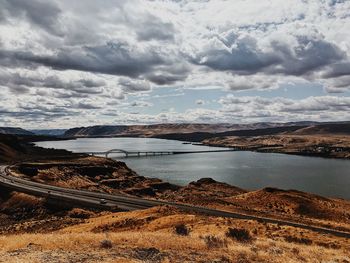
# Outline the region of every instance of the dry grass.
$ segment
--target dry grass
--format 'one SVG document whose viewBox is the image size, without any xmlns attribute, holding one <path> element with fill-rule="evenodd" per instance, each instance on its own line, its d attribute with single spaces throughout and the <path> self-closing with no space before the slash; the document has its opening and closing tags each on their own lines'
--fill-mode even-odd
<svg viewBox="0 0 350 263">
<path fill-rule="evenodd" d="M 13 210 L 17 208 L 21 208 L 25 207 L 28 210 L 36 208 L 42 206 L 43 200 L 44 199 L 36 197 L 23 193 L 13 192 L 8 200 L 2 204 L 1 203 L 1 208 L 4 209 L 9 209 Z"/>
<path fill-rule="evenodd" d="M 235 258 L 245 258 L 248 262 L 258 260 L 272 262 L 283 262 L 287 259 L 291 262 L 298 262 L 302 261 L 317 262 L 320 258 L 325 262 L 333 260 L 332 262 L 345 262 L 350 259 L 347 251 L 321 248 L 313 245 L 308 246 L 264 239 L 259 239 L 253 243 L 249 244 L 243 244 L 219 237 L 214 237 L 221 242 L 212 242 L 214 238 L 211 238 L 210 247 L 204 239 L 196 235 L 192 236 L 179 236 L 172 234 L 161 232 L 141 232 L 129 231 L 120 233 L 109 233 L 109 240 L 113 243 L 113 247 L 107 251 L 100 248 L 100 242 L 105 239 L 105 234 L 101 233 L 80 233 L 26 234 L 19 236 L 8 236 L 0 238 L 0 255 L 3 259 L 8 254 L 18 250 L 30 248 L 27 254 L 36 254 L 44 251 L 61 251 L 62 255 L 66 253 L 81 253 L 83 252 L 104 255 L 118 251 L 124 250 L 127 257 L 132 257 L 132 251 L 141 248 L 154 248 L 168 255 L 169 260 L 172 259 L 190 258 L 192 253 L 195 252 L 199 254 L 198 256 L 206 259 L 218 259 L 222 257 L 233 260 Z"/>
<path fill-rule="evenodd" d="M 287 262 L 300 262 L 304 261 L 313 262 L 342 262 L 350 261 L 350 245 L 348 240 L 305 231 L 301 233 L 299 229 L 288 227 L 281 227 L 251 221 L 227 219 L 185 214 L 170 207 L 159 207 L 146 210 L 126 213 L 116 213 L 88 219 L 85 223 L 67 228 L 48 234 L 29 234 L 0 236 L 0 262 L 17 262 L 26 255 L 27 262 L 52 262 L 55 257 L 57 262 L 75 261 L 94 262 L 112 262 L 113 258 L 121 262 L 138 262 L 142 261 L 151 262 L 194 262 L 199 261 L 208 262 L 212 261 L 223 262 Z M 253 241 L 244 243 L 228 237 L 226 234 L 230 228 L 250 231 L 253 236 Z M 188 235 L 183 236 L 176 234 L 174 230 L 176 226 L 182 224 L 191 229 Z M 102 240 L 109 240 L 113 246 L 106 249 L 101 247 Z M 292 241 L 304 239 L 315 241 L 308 245 Z"/>
</svg>

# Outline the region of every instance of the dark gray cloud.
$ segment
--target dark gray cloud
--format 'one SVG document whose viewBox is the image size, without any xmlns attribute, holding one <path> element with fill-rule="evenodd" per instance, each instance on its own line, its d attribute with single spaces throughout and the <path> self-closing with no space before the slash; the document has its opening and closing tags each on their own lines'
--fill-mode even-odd
<svg viewBox="0 0 350 263">
<path fill-rule="evenodd" d="M 0 109 L 0 113 L 4 116 L 16 118 L 18 120 L 23 120 L 26 122 L 34 122 L 47 121 L 51 121 L 55 119 L 59 119 L 63 117 L 74 116 L 79 115 L 79 112 L 70 111 L 64 108 L 52 108 L 52 109 L 40 107 L 34 107 L 24 106 L 19 108 L 17 111 L 1 110 Z"/>
<path fill-rule="evenodd" d="M 146 101 L 140 100 L 138 101 L 134 101 L 130 103 L 130 106 L 135 107 L 149 107 L 153 105 L 152 103 Z"/>
<path fill-rule="evenodd" d="M 161 86 L 164 85 L 169 85 L 186 80 L 192 69 L 190 67 L 187 62 L 182 61 L 178 61 L 175 65 L 157 67 L 154 71 L 144 75 L 145 78 L 154 83 Z"/>
<path fill-rule="evenodd" d="M 80 102 L 73 106 L 76 108 L 81 109 L 85 109 L 90 110 L 99 109 L 103 107 L 103 105 L 97 105 L 92 103 L 86 102 Z"/>
<path fill-rule="evenodd" d="M 345 61 L 345 62 L 336 63 L 330 66 L 327 70 L 323 75 L 324 78 L 334 78 L 344 76 L 349 76 L 350 74 L 350 63 L 349 61 Z"/>
<path fill-rule="evenodd" d="M 47 93 L 45 94 L 47 95 L 42 94 L 42 93 L 37 91 L 36 94 L 36 95 L 41 96 L 50 96 L 59 99 L 64 99 L 81 98 L 79 99 L 85 98 L 89 98 L 89 94 L 85 93 L 77 92 L 73 91 L 69 91 L 65 90 L 66 91 L 58 91 Z"/>
<path fill-rule="evenodd" d="M 37 26 L 52 34 L 62 36 L 61 26 L 59 22 L 59 17 L 61 13 L 60 9 L 53 1 L 37 0 L 0 0 L 0 21 L 7 21 L 16 18 L 22 19 L 27 19 L 30 24 Z"/>
<path fill-rule="evenodd" d="M 162 73 L 158 74 L 151 74 L 147 75 L 147 79 L 154 83 L 158 85 L 168 85 L 176 83 L 176 82 L 185 80 L 187 76 L 185 75 L 176 75 L 165 73 Z"/>
<path fill-rule="evenodd" d="M 14 93 L 15 94 L 25 94 L 30 92 L 30 89 L 24 86 L 19 86 L 15 85 L 10 87 L 8 87 L 10 92 Z"/>
<path fill-rule="evenodd" d="M 326 66 L 330 65 L 334 63 L 342 60 L 346 58 L 346 53 L 339 48 L 338 46 L 323 39 L 313 39 L 307 36 L 297 36 L 298 45 L 291 50 L 284 46 L 277 43 L 273 43 L 274 52 L 280 55 L 283 59 L 282 65 L 281 63 L 282 69 L 276 68 L 271 70 L 269 73 L 280 73 L 288 75 L 295 75 L 297 76 L 306 75 L 313 71 L 321 69 Z"/>
<path fill-rule="evenodd" d="M 282 61 L 281 57 L 280 57 L 274 53 L 265 53 L 258 49 L 256 40 L 252 38 L 241 40 L 231 40 L 233 43 L 229 43 L 232 45 L 236 41 L 236 47 L 230 50 L 227 48 L 217 48 L 207 49 L 201 52 L 197 55 L 193 61 L 193 63 L 200 65 L 204 65 L 216 70 L 225 71 L 231 71 L 244 72 L 252 74 L 258 71 L 275 64 L 280 64 Z M 224 45 L 227 47 L 228 43 L 224 41 Z"/>
<path fill-rule="evenodd" d="M 134 80 L 125 78 L 121 78 L 119 81 L 119 83 L 122 87 L 123 90 L 127 93 L 131 93 L 148 91 L 151 90 L 151 86 L 150 85 L 147 81 L 141 80 Z"/>
<path fill-rule="evenodd" d="M 42 77 L 38 76 L 35 77 L 31 76 L 24 76 L 18 73 L 14 73 L 0 72 L 0 86 L 7 86 L 12 92 L 17 93 L 24 93 L 29 92 L 29 88 L 39 88 L 60 89 L 65 90 L 70 92 L 72 96 L 72 92 L 81 94 L 100 94 L 103 92 L 102 87 L 106 85 L 105 81 L 100 80 L 86 79 L 73 80 L 65 81 L 55 76 Z"/>
<path fill-rule="evenodd" d="M 137 77 L 142 74 L 148 73 L 157 66 L 162 65 L 170 65 L 176 62 L 171 60 L 173 58 L 166 58 L 154 49 L 149 49 L 141 53 L 124 43 L 109 42 L 106 45 L 98 46 L 64 49 L 59 50 L 56 55 L 49 56 L 47 55 L 38 55 L 28 51 L 8 51 L 4 50 L 0 51 L 0 63 L 5 66 L 19 67 L 25 65 L 29 66 L 42 65 L 58 70 L 74 70 L 91 72 L 132 77 Z"/>
<path fill-rule="evenodd" d="M 333 64 L 346 58 L 346 53 L 334 44 L 330 43 L 323 39 L 316 39 L 306 36 L 296 36 L 297 46 L 293 46 L 284 42 L 271 41 L 271 49 L 267 51 L 262 50 L 257 46 L 258 40 L 250 37 L 238 38 L 234 35 L 231 38 L 229 34 L 225 40 L 221 39 L 226 47 L 221 49 L 208 49 L 200 53 L 193 61 L 195 64 L 204 65 L 216 70 L 225 71 L 230 71 L 242 74 L 254 74 L 258 72 L 264 72 L 267 74 L 278 74 L 298 76 L 305 76 L 314 71 Z"/>
</svg>

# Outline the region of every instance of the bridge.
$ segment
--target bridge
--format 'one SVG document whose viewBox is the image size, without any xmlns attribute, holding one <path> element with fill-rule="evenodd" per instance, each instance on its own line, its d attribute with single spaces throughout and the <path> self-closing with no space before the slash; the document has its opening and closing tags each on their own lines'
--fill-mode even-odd
<svg viewBox="0 0 350 263">
<path fill-rule="evenodd" d="M 186 154 L 205 153 L 220 152 L 227 152 L 236 151 L 236 149 L 231 148 L 233 149 L 214 150 L 194 151 L 129 151 L 121 149 L 113 149 L 106 151 L 102 151 L 78 152 L 82 154 L 87 154 L 95 156 L 96 155 L 104 155 L 107 159 L 110 154 L 117 153 L 123 154 L 126 158 L 131 157 L 155 156 L 169 155 L 184 154 Z"/>
</svg>

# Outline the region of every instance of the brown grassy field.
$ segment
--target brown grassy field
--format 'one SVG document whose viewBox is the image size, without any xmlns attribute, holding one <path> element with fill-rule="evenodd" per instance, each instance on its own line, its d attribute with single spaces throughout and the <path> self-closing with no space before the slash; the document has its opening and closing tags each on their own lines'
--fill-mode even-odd
<svg viewBox="0 0 350 263">
<path fill-rule="evenodd" d="M 171 207 L 156 207 L 148 210 L 124 213 L 110 213 L 89 218 L 82 223 L 71 226 L 49 233 L 38 233 L 0 236 L 0 262 L 144 262 L 350 262 L 350 242 L 346 239 L 322 235 L 307 231 L 301 231 L 295 228 L 260 223 L 253 221 L 226 219 L 184 213 Z M 238 239 L 234 236 L 228 236 L 227 233 L 230 228 L 248 231 L 248 236 L 243 239 Z M 186 234 L 175 230 L 179 227 L 187 229 Z"/>
<path fill-rule="evenodd" d="M 345 262 L 350 262 L 350 240 L 297 228 L 248 220 L 233 219 L 186 213 L 170 206 L 157 207 L 141 211 L 117 213 L 90 211 L 74 208 L 60 207 L 50 204 L 46 200 L 18 193 L 10 193 L 1 197 L 0 208 L 0 262 Z M 287 191 L 271 188 L 249 191 L 210 179 L 202 179 L 183 187 L 174 186 L 157 180 L 140 177 L 121 163 L 103 158 L 87 158 L 35 163 L 27 163 L 16 169 L 17 175 L 36 181 L 73 188 L 132 194 L 146 198 L 152 198 L 198 205 L 229 211 L 281 219 L 348 231 L 350 231 L 350 201 L 328 198 L 292 190 Z M 97 180 L 104 180 L 109 183 L 98 187 Z"/>
</svg>

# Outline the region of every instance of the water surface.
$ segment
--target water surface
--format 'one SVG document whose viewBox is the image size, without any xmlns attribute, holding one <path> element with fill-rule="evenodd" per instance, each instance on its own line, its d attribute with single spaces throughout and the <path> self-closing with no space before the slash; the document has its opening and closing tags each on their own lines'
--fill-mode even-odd
<svg viewBox="0 0 350 263">
<path fill-rule="evenodd" d="M 246 189 L 257 189 L 269 186 L 285 189 L 295 189 L 322 195 L 350 199 L 350 161 L 346 160 L 299 156 L 269 153 L 260 153 L 245 151 L 238 151 L 234 152 L 221 152 L 160 156 L 156 156 L 125 158 L 119 155 L 114 155 L 114 158 L 124 161 L 131 168 L 142 176 L 159 178 L 169 182 L 181 185 L 185 185 L 192 181 L 207 177 Z M 178 141 L 144 138 L 83 138 L 75 140 L 59 141 L 38 142 L 37 145 L 48 148 L 66 149 L 75 152 L 106 151 L 115 148 L 132 151 L 136 150 L 143 151 L 198 151 L 223 149 L 213 147 L 190 145 Z"/>
</svg>

